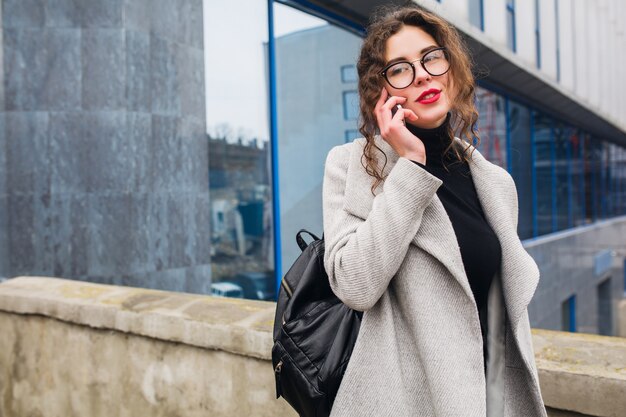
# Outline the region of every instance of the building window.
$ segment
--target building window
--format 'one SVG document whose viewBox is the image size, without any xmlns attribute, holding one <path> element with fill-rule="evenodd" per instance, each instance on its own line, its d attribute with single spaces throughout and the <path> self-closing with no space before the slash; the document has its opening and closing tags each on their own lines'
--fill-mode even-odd
<svg viewBox="0 0 626 417">
<path fill-rule="evenodd" d="M 510 144 L 510 164 L 509 169 L 516 184 L 518 195 L 519 214 L 518 233 L 521 239 L 527 239 L 533 237 L 533 180 L 534 170 L 531 128 L 531 113 L 528 108 L 516 102 L 509 100 L 507 125 Z"/>
<path fill-rule="evenodd" d="M 358 78 L 357 74 L 356 67 L 355 65 L 345 65 L 341 67 L 341 76 L 342 82 L 347 83 L 357 82 Z"/>
<path fill-rule="evenodd" d="M 559 0 L 555 0 L 555 28 L 556 50 L 556 74 L 557 82 L 560 82 L 561 68 L 560 65 L 560 35 Z"/>
<path fill-rule="evenodd" d="M 343 111 L 345 120 L 355 120 L 358 118 L 359 110 L 359 102 L 358 95 L 357 91 L 344 91 L 343 94 Z"/>
<path fill-rule="evenodd" d="M 571 196 L 572 216 L 573 226 L 577 226 L 585 224 L 585 186 L 583 140 L 583 136 L 579 130 L 573 128 L 569 128 L 567 134 L 570 145 L 572 182 L 571 191 Z"/>
<path fill-rule="evenodd" d="M 572 189 L 571 144 L 569 140 L 569 129 L 560 123 L 555 123 L 553 127 L 553 132 L 555 151 L 554 165 L 555 173 L 556 195 L 556 215 L 554 219 L 556 224 L 556 230 L 563 230 L 572 227 L 573 223 L 572 212 Z"/>
<path fill-rule="evenodd" d="M 555 190 L 556 186 L 555 175 L 555 148 L 552 127 L 553 121 L 541 113 L 536 112 L 533 117 L 534 125 L 534 130 L 533 134 L 534 144 L 535 176 L 537 209 L 536 207 L 537 221 L 536 235 L 543 235 L 556 231 L 556 217 L 555 215 L 557 203 Z"/>
<path fill-rule="evenodd" d="M 541 48 L 540 19 L 540 15 L 539 0 L 535 0 L 535 34 L 536 56 L 536 62 L 537 68 L 541 69 Z"/>
<path fill-rule="evenodd" d="M 561 312 L 561 319 L 562 324 L 561 329 L 562 331 L 577 332 L 576 321 L 576 295 L 573 295 L 562 303 Z"/>
<path fill-rule="evenodd" d="M 489 161 L 501 167 L 507 169 L 506 119 L 505 104 L 505 98 L 498 94 L 483 88 L 477 86 L 476 91 L 476 104 L 479 115 L 478 126 L 480 138 L 479 150 Z"/>
<path fill-rule="evenodd" d="M 507 44 L 508 48 L 514 52 L 516 52 L 516 36 L 515 13 L 515 0 L 507 0 L 506 6 L 507 24 Z"/>
<path fill-rule="evenodd" d="M 346 143 L 347 131 L 355 129 L 359 103 L 356 88 L 356 58 L 362 42 L 360 37 L 328 22 L 284 4 L 273 1 L 276 62 L 276 114 L 278 170 L 279 174 L 274 190 L 279 198 L 280 208 L 280 221 L 278 233 L 280 237 L 280 267 L 285 273 L 302 252 L 294 240 L 299 229 L 304 228 L 320 236 L 323 232 L 322 211 L 322 184 L 325 158 L 332 147 Z"/>
<path fill-rule="evenodd" d="M 469 11 L 470 23 L 484 31 L 484 19 L 483 0 L 469 0 Z"/>
<path fill-rule="evenodd" d="M 350 129 L 345 131 L 345 142 L 347 143 L 352 141 L 362 136 L 358 130 L 354 129 Z"/>
<path fill-rule="evenodd" d="M 209 154 L 209 185 L 211 233 L 205 244 L 211 244 L 211 292 L 216 295 L 266 300 L 275 300 L 275 286 L 273 252 L 273 222 L 270 151 L 270 130 L 268 122 L 267 50 L 268 40 L 267 5 L 251 0 L 244 0 L 242 4 L 204 2 L 205 12 L 204 39 L 206 92 L 206 113 Z M 233 38 L 226 47 L 219 34 L 228 32 L 234 18 L 248 29 L 246 35 Z M 241 55 L 246 56 L 245 65 L 218 65 L 223 62 L 241 62 Z M 245 112 L 233 111 L 245 103 L 249 106 Z M 242 7 L 251 12 L 237 17 Z"/>
</svg>

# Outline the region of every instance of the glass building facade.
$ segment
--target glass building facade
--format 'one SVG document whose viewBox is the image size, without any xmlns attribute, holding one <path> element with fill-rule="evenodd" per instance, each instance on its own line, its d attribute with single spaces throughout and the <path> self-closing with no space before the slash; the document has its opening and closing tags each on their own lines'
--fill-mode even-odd
<svg viewBox="0 0 626 417">
<path fill-rule="evenodd" d="M 243 43 L 226 51 L 211 50 L 207 43 L 207 123 L 210 141 L 210 165 L 213 272 L 213 287 L 219 287 L 219 282 L 256 281 L 268 297 L 276 295 L 269 289 L 275 287 L 300 251 L 295 242 L 295 234 L 303 227 L 321 236 L 322 230 L 321 190 L 325 156 L 332 147 L 358 138 L 358 96 L 355 64 L 361 41 L 356 28 L 315 16 L 275 1 L 269 11 L 265 2 L 246 0 L 245 8 L 257 11 L 248 15 L 246 25 L 256 29 L 239 41 Z M 626 213 L 625 196 L 626 150 L 561 121 L 502 91 L 491 89 L 486 82 L 477 88 L 476 103 L 479 114 L 479 151 L 489 160 L 507 170 L 516 182 L 519 205 L 518 231 L 521 239 L 532 239 Z M 229 54 L 242 55 L 241 50 L 247 51 L 245 65 L 226 66 L 216 65 L 213 57 L 220 56 L 220 61 L 230 61 Z M 221 5 L 212 11 L 210 2 L 205 2 L 206 13 L 221 22 L 231 20 Z M 218 24 L 205 26 L 205 39 L 215 38 L 221 29 Z M 235 99 L 245 101 L 245 115 L 232 111 Z M 481 2 L 471 2 L 474 19 L 479 26 Z M 514 2 L 506 4 L 512 16 Z M 258 297 L 244 289 L 243 296 Z M 239 159 L 239 165 L 227 158 Z"/>
</svg>

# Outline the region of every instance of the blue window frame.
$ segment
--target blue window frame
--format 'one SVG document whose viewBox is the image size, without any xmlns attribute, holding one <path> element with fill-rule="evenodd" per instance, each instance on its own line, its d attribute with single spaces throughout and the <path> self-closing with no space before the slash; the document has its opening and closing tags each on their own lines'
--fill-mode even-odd
<svg viewBox="0 0 626 417">
<path fill-rule="evenodd" d="M 515 0 L 507 0 L 506 6 L 507 22 L 507 46 L 514 52 L 516 52 L 516 35 L 515 12 Z"/>
<path fill-rule="evenodd" d="M 267 0 L 268 10 L 268 66 L 269 72 L 268 83 L 269 85 L 270 133 L 272 184 L 279 184 L 278 159 L 278 141 L 277 104 L 276 55 L 276 45 L 274 33 L 274 29 L 273 0 Z M 274 255 L 275 293 L 278 295 L 282 278 L 281 224 L 279 215 L 273 215 L 274 219 L 273 231 Z M 273 186 L 272 195 L 272 207 L 273 213 L 281 213 L 279 194 Z"/>
</svg>

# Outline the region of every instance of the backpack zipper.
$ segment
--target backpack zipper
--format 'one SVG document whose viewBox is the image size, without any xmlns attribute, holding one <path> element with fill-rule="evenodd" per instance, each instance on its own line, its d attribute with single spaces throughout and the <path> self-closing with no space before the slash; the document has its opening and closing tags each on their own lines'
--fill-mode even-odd
<svg viewBox="0 0 626 417">
<path fill-rule="evenodd" d="M 293 294 L 293 292 L 285 280 L 283 279 L 281 282 L 281 284 L 285 289 L 288 294 L 289 297 L 291 298 Z"/>
</svg>

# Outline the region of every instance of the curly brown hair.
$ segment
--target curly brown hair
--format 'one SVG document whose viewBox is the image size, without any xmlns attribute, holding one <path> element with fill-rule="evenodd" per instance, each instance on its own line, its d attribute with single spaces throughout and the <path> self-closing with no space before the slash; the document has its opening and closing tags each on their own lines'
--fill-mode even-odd
<svg viewBox="0 0 626 417">
<path fill-rule="evenodd" d="M 456 29 L 442 18 L 414 4 L 400 7 L 385 7 L 377 11 L 373 16 L 362 45 L 357 65 L 359 79 L 358 84 L 360 99 L 360 121 L 359 130 L 366 140 L 362 158 L 362 163 L 367 173 L 374 178 L 372 193 L 380 183 L 384 181 L 383 170 L 378 163 L 377 151 L 381 153 L 384 160 L 383 166 L 387 163 L 386 154 L 374 143 L 374 138 L 378 131 L 378 126 L 374 111 L 376 103 L 379 99 L 384 80 L 380 74 L 385 64 L 385 51 L 387 39 L 399 32 L 405 25 L 419 27 L 433 37 L 440 46 L 446 46 L 450 59 L 450 71 L 452 107 L 451 111 L 452 115 L 449 128 L 450 143 L 447 150 L 453 148 L 458 159 L 467 161 L 471 157 L 469 145 L 479 141 L 476 125 L 478 114 L 474 104 L 475 80 L 472 71 L 472 63 L 468 49 Z M 460 150 L 453 146 L 453 138 L 456 132 L 468 145 Z"/>
</svg>

